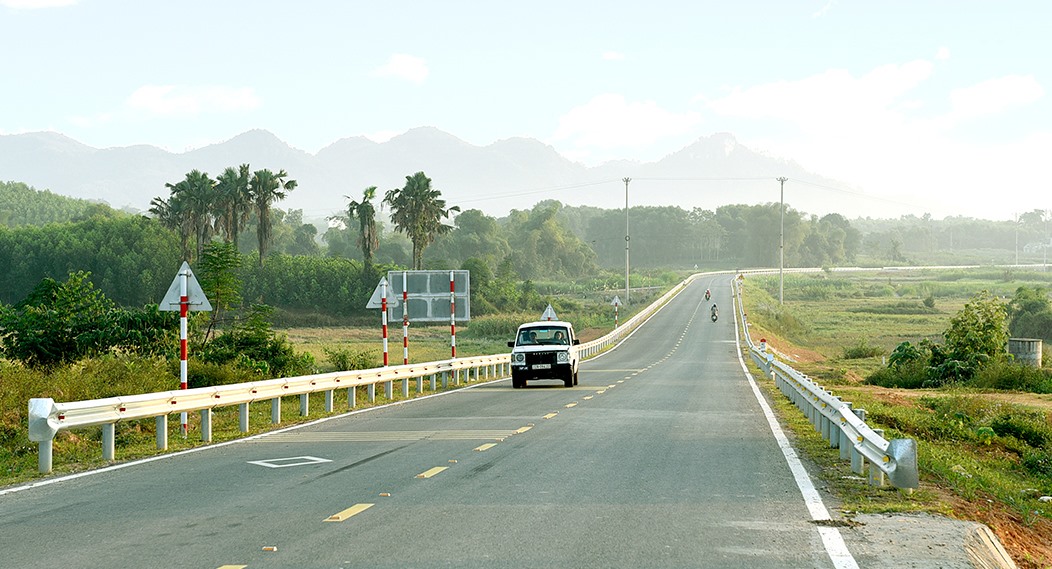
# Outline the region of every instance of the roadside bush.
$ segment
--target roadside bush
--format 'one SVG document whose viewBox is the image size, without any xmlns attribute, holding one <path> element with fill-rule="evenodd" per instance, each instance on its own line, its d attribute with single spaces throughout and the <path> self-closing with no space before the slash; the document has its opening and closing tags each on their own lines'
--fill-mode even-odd
<svg viewBox="0 0 1052 569">
<path fill-rule="evenodd" d="M 993 361 L 979 369 L 969 385 L 979 388 L 1013 391 L 1023 391 L 1037 393 L 1052 393 L 1052 371 L 1001 361 Z"/>
<path fill-rule="evenodd" d="M 921 360 L 914 360 L 895 367 L 884 367 L 877 370 L 867 378 L 864 383 L 889 388 L 918 389 L 924 387 L 929 378 L 927 363 Z"/>
<path fill-rule="evenodd" d="M 1025 453 L 1022 460 L 1022 464 L 1026 470 L 1036 475 L 1048 477 L 1052 480 L 1052 451 L 1044 450 L 1034 450 Z"/>
<path fill-rule="evenodd" d="M 537 319 L 540 314 L 511 314 L 503 313 L 473 318 L 464 331 L 465 336 L 473 338 L 500 338 L 513 339 L 520 324 Z"/>
<path fill-rule="evenodd" d="M 1040 448 L 1045 446 L 1052 442 L 1052 425 L 1043 413 L 1019 410 L 1013 410 L 1006 413 L 1002 413 L 993 417 L 989 426 L 1000 436 L 1011 436 L 1024 442 L 1031 447 Z"/>
<path fill-rule="evenodd" d="M 324 348 L 323 350 L 326 355 L 327 359 L 336 371 L 342 371 L 368 369 L 374 367 L 375 359 L 374 355 L 368 350 L 353 350 L 346 348 Z"/>
<path fill-rule="evenodd" d="M 868 345 L 867 339 L 863 336 L 854 346 L 843 348 L 843 359 L 858 359 L 883 356 L 885 352 L 883 348 Z"/>
</svg>

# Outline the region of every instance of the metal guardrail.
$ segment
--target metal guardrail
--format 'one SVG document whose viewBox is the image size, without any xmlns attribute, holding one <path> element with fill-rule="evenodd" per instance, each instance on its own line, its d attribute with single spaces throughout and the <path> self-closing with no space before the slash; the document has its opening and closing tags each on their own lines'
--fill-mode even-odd
<svg viewBox="0 0 1052 569">
<path fill-rule="evenodd" d="M 858 475 L 868 475 L 869 484 L 882 487 L 888 481 L 897 488 L 911 490 L 919 487 L 919 475 L 917 459 L 917 445 L 915 439 L 896 439 L 889 441 L 884 438 L 882 430 L 869 427 L 865 422 L 865 409 L 853 409 L 852 403 L 843 401 L 805 375 L 779 360 L 764 346 L 755 345 L 751 337 L 741 295 L 741 282 L 736 280 L 734 290 L 737 299 L 738 315 L 752 358 L 774 381 L 779 390 L 801 410 L 832 448 L 839 448 L 841 459 L 850 460 L 852 469 Z"/>
<path fill-rule="evenodd" d="M 416 380 L 417 392 L 422 394 L 424 378 L 429 376 L 431 390 L 435 391 L 439 376 L 444 389 L 451 379 L 458 386 L 461 381 L 498 379 L 510 376 L 510 354 L 499 354 L 378 368 L 266 380 L 256 382 L 153 393 L 74 402 L 59 403 L 50 398 L 34 398 L 29 401 L 29 440 L 38 443 L 38 469 L 42 474 L 53 470 L 53 439 L 60 430 L 102 425 L 102 451 L 104 460 L 113 460 L 115 456 L 115 426 L 118 421 L 156 418 L 157 449 L 166 450 L 168 446 L 168 414 L 201 411 L 201 440 L 212 441 L 212 410 L 218 407 L 238 405 L 240 429 L 244 434 L 249 431 L 249 403 L 269 400 L 271 404 L 271 423 L 278 424 L 281 419 L 281 397 L 300 395 L 300 416 L 309 415 L 309 394 L 324 392 L 326 412 L 333 412 L 334 390 L 347 388 L 350 408 L 356 407 L 356 387 L 367 385 L 369 401 L 374 401 L 376 384 L 384 384 L 387 398 L 392 399 L 394 381 L 401 381 L 403 396 L 409 397 L 411 381 Z M 594 357 L 623 340 L 699 275 L 691 275 L 606 336 L 580 345 L 579 353 L 582 360 Z"/>
</svg>

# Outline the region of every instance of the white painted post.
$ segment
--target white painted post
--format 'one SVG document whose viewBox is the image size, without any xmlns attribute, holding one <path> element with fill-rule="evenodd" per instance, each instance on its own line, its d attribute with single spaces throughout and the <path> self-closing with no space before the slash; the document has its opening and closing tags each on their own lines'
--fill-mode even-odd
<svg viewBox="0 0 1052 569">
<path fill-rule="evenodd" d="M 109 423 L 102 425 L 102 433 L 103 459 L 109 461 L 113 461 L 115 456 L 115 423 Z"/>
<path fill-rule="evenodd" d="M 168 419 L 167 415 L 160 415 L 155 418 L 156 442 L 156 446 L 158 450 L 167 450 L 168 446 Z"/>
<path fill-rule="evenodd" d="M 203 409 L 200 411 L 201 417 L 201 431 L 202 441 L 207 442 L 212 442 L 212 409 Z"/>
</svg>

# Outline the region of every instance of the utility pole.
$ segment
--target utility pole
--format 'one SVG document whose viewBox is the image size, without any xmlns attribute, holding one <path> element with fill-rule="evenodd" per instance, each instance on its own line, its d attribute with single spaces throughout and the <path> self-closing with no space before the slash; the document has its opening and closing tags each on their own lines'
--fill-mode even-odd
<svg viewBox="0 0 1052 569">
<path fill-rule="evenodd" d="M 631 181 L 631 177 L 625 177 L 623 180 L 625 184 L 625 298 L 624 302 L 626 306 L 630 303 L 629 264 L 629 244 L 630 240 L 629 231 L 629 219 L 628 215 L 629 209 L 629 184 Z"/>
<path fill-rule="evenodd" d="M 780 219 L 779 268 L 779 305 L 783 304 L 784 278 L 783 274 L 784 268 L 784 184 L 787 180 L 786 176 L 777 178 L 780 183 Z"/>
</svg>

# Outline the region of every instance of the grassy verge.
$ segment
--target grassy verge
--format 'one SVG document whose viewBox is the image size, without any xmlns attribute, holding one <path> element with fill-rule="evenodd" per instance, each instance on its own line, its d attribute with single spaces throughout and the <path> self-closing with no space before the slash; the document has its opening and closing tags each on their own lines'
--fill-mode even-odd
<svg viewBox="0 0 1052 569">
<path fill-rule="evenodd" d="M 1052 567 L 1052 504 L 1039 499 L 1052 494 L 1052 395 L 987 389 L 946 388 L 923 390 L 889 389 L 864 384 L 864 379 L 882 366 L 883 357 L 900 342 L 929 338 L 939 341 L 952 315 L 976 292 L 984 288 L 1009 297 L 1019 285 L 1047 285 L 1050 274 L 1010 274 L 980 270 L 914 274 L 796 275 L 787 280 L 784 306 L 771 297 L 779 290 L 777 277 L 749 277 L 744 295 L 754 340 L 763 337 L 794 367 L 820 381 L 839 396 L 867 410 L 867 423 L 885 430 L 887 438 L 915 438 L 918 442 L 921 489 L 912 495 L 870 487 L 850 471 L 835 449 L 830 449 L 805 418 L 766 380 L 761 380 L 804 454 L 818 465 L 823 482 L 836 494 L 844 510 L 871 513 L 898 511 L 930 511 L 988 524 L 1022 567 Z M 923 312 L 924 299 L 934 296 L 936 310 Z"/>
</svg>

